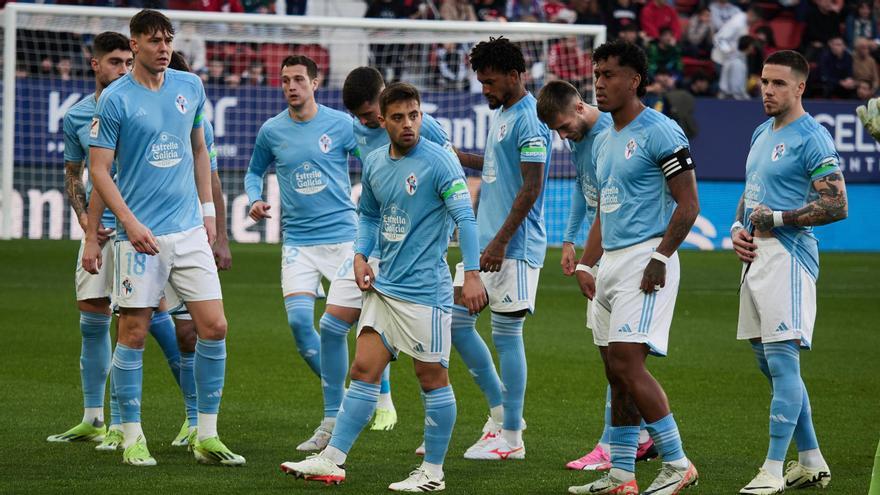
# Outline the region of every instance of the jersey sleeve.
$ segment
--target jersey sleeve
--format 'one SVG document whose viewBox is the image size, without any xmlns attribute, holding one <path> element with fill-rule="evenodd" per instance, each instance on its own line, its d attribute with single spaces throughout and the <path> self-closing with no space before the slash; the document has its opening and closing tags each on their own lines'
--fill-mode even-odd
<svg viewBox="0 0 880 495">
<path fill-rule="evenodd" d="M 85 157 L 73 119 L 68 111 L 63 120 L 64 150 L 64 162 L 70 162 L 81 163 Z"/>
<path fill-rule="evenodd" d="M 479 260 L 480 256 L 478 231 L 466 179 L 461 168 L 452 156 L 441 156 L 438 161 L 442 164 L 435 169 L 435 190 L 444 202 L 447 210 L 459 228 L 459 238 L 465 271 L 479 270 Z"/>
<path fill-rule="evenodd" d="M 375 157 L 372 153 L 366 160 L 363 171 L 362 180 L 362 190 L 358 208 L 358 216 L 359 220 L 358 233 L 355 245 L 355 252 L 363 255 L 369 257 L 375 248 L 377 238 L 379 229 L 380 218 L 379 205 L 373 193 L 370 181 L 370 173 L 371 163 L 375 162 Z"/>
<path fill-rule="evenodd" d="M 95 112 L 90 125 L 89 134 L 89 142 L 90 146 L 112 149 L 116 150 L 116 147 L 121 129 L 123 114 L 122 102 L 115 92 L 108 94 L 106 91 L 99 99 Z"/>
<path fill-rule="evenodd" d="M 520 128 L 517 137 L 517 144 L 520 155 L 520 162 L 539 163 L 546 163 L 550 145 L 549 138 L 549 130 L 541 123 L 537 120 L 537 116 L 531 115 L 518 119 L 517 124 Z"/>
<path fill-rule="evenodd" d="M 840 171 L 839 163 L 840 159 L 838 154 L 834 146 L 832 138 L 827 129 L 819 125 L 804 136 L 803 163 L 805 167 L 805 171 L 809 176 L 812 181 Z"/>
<path fill-rule="evenodd" d="M 563 242 L 574 243 L 578 233 L 583 223 L 586 213 L 586 201 L 583 194 L 582 183 L 580 176 L 575 179 L 575 186 L 572 192 L 571 207 L 565 232 L 563 238 Z"/>
<path fill-rule="evenodd" d="M 665 177 L 668 180 L 685 171 L 694 169 L 695 165 L 690 153 L 688 141 L 680 126 L 669 118 L 649 128 L 649 151 L 653 160 L 657 163 Z"/>
<path fill-rule="evenodd" d="M 206 145 L 209 155 L 211 172 L 215 172 L 218 170 L 217 159 L 217 153 L 215 148 L 214 131 L 213 126 L 210 121 L 206 120 L 204 122 L 204 132 Z"/>
<path fill-rule="evenodd" d="M 423 114 L 423 121 L 421 130 L 421 134 L 424 138 L 441 146 L 445 147 L 451 142 L 446 131 L 438 121 L 428 114 Z"/>
<path fill-rule="evenodd" d="M 249 204 L 262 200 L 263 178 L 268 168 L 274 160 L 274 156 L 268 143 L 267 130 L 264 124 L 258 133 L 250 162 L 245 177 L 245 189 L 248 196 Z"/>
<path fill-rule="evenodd" d="M 202 83 L 198 76 L 194 76 L 196 81 L 194 83 L 197 89 L 198 97 L 193 125 L 193 128 L 198 128 L 204 126 L 205 118 L 204 108 L 207 99 L 203 84 Z"/>
<path fill-rule="evenodd" d="M 343 142 L 344 148 L 350 156 L 361 158 L 353 125 L 344 125 L 343 121 L 342 129 L 344 142 Z"/>
</svg>

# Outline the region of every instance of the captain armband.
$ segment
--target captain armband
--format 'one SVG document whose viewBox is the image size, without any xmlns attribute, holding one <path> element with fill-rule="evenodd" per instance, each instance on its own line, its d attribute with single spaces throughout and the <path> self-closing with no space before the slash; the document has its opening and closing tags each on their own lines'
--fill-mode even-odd
<svg viewBox="0 0 880 495">
<path fill-rule="evenodd" d="M 687 170 L 693 170 L 695 167 L 693 160 L 687 147 L 682 147 L 672 154 L 660 160 L 659 163 L 662 171 L 666 179 L 668 180 Z"/>
</svg>

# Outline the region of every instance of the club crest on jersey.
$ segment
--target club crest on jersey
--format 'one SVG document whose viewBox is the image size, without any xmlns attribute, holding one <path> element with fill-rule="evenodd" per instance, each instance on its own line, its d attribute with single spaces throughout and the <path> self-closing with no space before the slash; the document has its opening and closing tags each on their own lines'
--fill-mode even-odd
<svg viewBox="0 0 880 495">
<path fill-rule="evenodd" d="M 332 140 L 327 134 L 323 134 L 319 139 L 319 147 L 322 152 L 326 154 L 331 150 Z"/>
<path fill-rule="evenodd" d="M 413 196 L 416 191 L 418 186 L 417 181 L 417 177 L 412 173 L 406 178 L 405 185 L 405 189 L 408 195 Z"/>
<path fill-rule="evenodd" d="M 92 120 L 90 125 L 89 134 L 90 138 L 97 138 L 99 134 L 100 119 L 96 115 Z"/>
<path fill-rule="evenodd" d="M 182 94 L 178 94 L 175 101 L 175 105 L 178 111 L 182 114 L 186 114 L 187 112 L 188 101 Z"/>
<path fill-rule="evenodd" d="M 501 123 L 498 130 L 498 139 L 499 141 L 503 140 L 506 135 L 507 131 L 507 124 L 505 123 Z"/>
<path fill-rule="evenodd" d="M 635 140 L 631 138 L 627 143 L 625 149 L 624 155 L 627 160 L 631 158 L 635 152 L 637 146 Z"/>
<path fill-rule="evenodd" d="M 771 154 L 771 160 L 775 162 L 784 155 L 785 151 L 785 143 L 778 143 L 774 148 Z"/>
<path fill-rule="evenodd" d="M 133 286 L 130 280 L 130 279 L 127 278 L 122 281 L 121 285 L 121 289 L 122 293 L 124 296 L 128 296 L 132 294 L 133 292 Z"/>
</svg>

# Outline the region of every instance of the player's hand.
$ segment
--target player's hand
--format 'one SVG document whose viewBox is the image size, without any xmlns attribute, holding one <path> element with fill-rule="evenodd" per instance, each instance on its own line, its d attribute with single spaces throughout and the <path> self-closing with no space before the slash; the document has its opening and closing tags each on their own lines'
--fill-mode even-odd
<svg viewBox="0 0 880 495">
<path fill-rule="evenodd" d="M 878 108 L 878 103 L 880 103 L 880 98 L 873 98 L 868 100 L 867 104 L 857 107 L 856 112 L 858 117 L 861 121 L 865 128 L 872 136 L 876 140 L 880 140 L 880 108 Z"/>
<path fill-rule="evenodd" d="M 85 243 L 81 263 L 83 269 L 92 274 L 98 274 L 103 262 L 101 245 L 96 241 L 87 239 Z"/>
<path fill-rule="evenodd" d="M 488 296 L 480 278 L 479 272 L 475 270 L 465 271 L 464 281 L 461 293 L 461 303 L 468 309 L 470 316 L 479 313 L 488 303 Z"/>
<path fill-rule="evenodd" d="M 562 254 L 561 265 L 564 276 L 572 276 L 575 272 L 575 268 L 577 263 L 575 259 L 576 255 L 575 249 L 573 243 L 568 242 L 564 242 L 562 248 Z"/>
<path fill-rule="evenodd" d="M 744 228 L 739 227 L 732 232 L 731 237 L 735 253 L 742 262 L 751 263 L 755 258 L 757 254 L 756 251 L 757 246 L 753 242 L 753 236 L 748 233 Z"/>
<path fill-rule="evenodd" d="M 506 250 L 507 245 L 494 238 L 486 247 L 480 258 L 480 270 L 484 272 L 496 272 L 500 271 Z"/>
<path fill-rule="evenodd" d="M 159 249 L 158 242 L 151 230 L 135 219 L 132 225 L 125 225 L 125 231 L 131 244 L 137 252 L 151 255 L 155 255 L 159 253 Z"/>
<path fill-rule="evenodd" d="M 218 238 L 212 248 L 215 261 L 219 270 L 230 270 L 232 261 L 228 240 L 227 238 Z"/>
<path fill-rule="evenodd" d="M 772 230 L 774 226 L 773 211 L 765 205 L 759 203 L 753 210 L 749 217 L 749 219 L 758 231 L 768 232 Z"/>
<path fill-rule="evenodd" d="M 213 246 L 216 240 L 217 236 L 216 221 L 216 217 L 210 216 L 204 216 L 203 219 L 203 224 L 205 228 L 209 245 L 209 246 Z"/>
<path fill-rule="evenodd" d="M 268 213 L 272 206 L 263 201 L 256 201 L 251 207 L 249 215 L 256 223 L 265 218 L 272 218 Z"/>
<path fill-rule="evenodd" d="M 102 223 L 97 230 L 97 241 L 99 246 L 103 247 L 110 238 L 110 237 L 114 231 L 114 229 L 104 227 Z"/>
<path fill-rule="evenodd" d="M 372 290 L 375 277 L 372 268 L 361 254 L 355 254 L 353 268 L 354 270 L 355 280 L 359 288 L 363 291 Z"/>
<path fill-rule="evenodd" d="M 645 293 L 649 294 L 658 291 L 665 286 L 666 264 L 663 263 L 655 259 L 651 258 L 643 273 L 643 277 L 640 284 L 640 289 Z"/>
<path fill-rule="evenodd" d="M 578 282 L 581 291 L 584 296 L 590 300 L 594 300 L 596 289 L 596 281 L 591 273 L 584 271 L 575 271 L 575 276 Z"/>
</svg>

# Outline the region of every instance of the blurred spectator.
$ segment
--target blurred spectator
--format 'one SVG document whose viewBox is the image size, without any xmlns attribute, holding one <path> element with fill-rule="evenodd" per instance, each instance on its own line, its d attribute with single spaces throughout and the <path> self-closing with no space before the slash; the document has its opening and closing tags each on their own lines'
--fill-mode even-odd
<svg viewBox="0 0 880 495">
<path fill-rule="evenodd" d="M 855 39 L 855 49 L 853 53 L 853 79 L 867 81 L 870 83 L 872 91 L 876 91 L 880 86 L 880 73 L 878 73 L 878 65 L 871 53 L 873 46 L 873 42 L 865 38 L 860 37 Z"/>
<path fill-rule="evenodd" d="M 72 68 L 72 63 L 70 57 L 61 57 L 58 61 L 56 65 L 56 73 L 59 79 L 63 81 L 69 81 L 73 79 Z"/>
<path fill-rule="evenodd" d="M 276 0 L 240 0 L 245 13 L 266 14 L 275 14 L 275 8 Z"/>
<path fill-rule="evenodd" d="M 618 38 L 641 47 L 644 48 L 644 44 L 636 25 L 632 24 L 623 28 L 618 34 Z"/>
<path fill-rule="evenodd" d="M 226 64 L 222 59 L 214 58 L 209 61 L 207 73 L 203 78 L 206 85 L 225 85 L 225 78 L 227 74 L 227 69 Z"/>
<path fill-rule="evenodd" d="M 569 5 L 572 10 L 576 13 L 575 24 L 605 24 L 604 16 L 600 6 L 598 0 L 570 0 Z"/>
<path fill-rule="evenodd" d="M 542 21 L 542 6 L 540 0 L 509 0 L 506 7 L 505 16 L 509 21 L 526 22 L 538 22 Z"/>
<path fill-rule="evenodd" d="M 857 38 L 862 38 L 873 39 L 877 38 L 877 30 L 876 21 L 870 3 L 866 0 L 860 0 L 847 18 L 845 32 L 847 46 L 854 49 L 854 43 Z"/>
<path fill-rule="evenodd" d="M 672 30 L 668 28 L 663 28 L 660 32 L 659 38 L 648 45 L 647 54 L 649 76 L 655 74 L 659 69 L 663 69 L 676 80 L 682 75 L 682 56 L 681 49 L 677 46 L 675 37 Z"/>
<path fill-rule="evenodd" d="M 737 48 L 740 38 L 749 34 L 750 28 L 754 26 L 762 21 L 761 14 L 756 7 L 751 7 L 745 12 L 737 13 L 724 24 L 721 29 L 716 32 L 713 39 L 713 47 L 711 55 L 712 61 L 719 65 L 723 65 L 727 58 L 738 56 L 738 52 Z"/>
<path fill-rule="evenodd" d="M 683 45 L 683 54 L 693 57 L 704 58 L 708 56 L 712 48 L 713 33 L 714 31 L 710 16 L 710 10 L 705 7 L 701 7 L 689 20 Z"/>
<path fill-rule="evenodd" d="M 813 0 L 808 7 L 806 18 L 806 25 L 802 41 L 803 53 L 809 61 L 815 61 L 824 49 L 829 40 L 840 35 L 841 19 L 840 10 L 832 0 Z"/>
<path fill-rule="evenodd" d="M 443 20 L 462 21 L 476 21 L 477 19 L 473 6 L 469 0 L 444 0 L 440 8 L 440 15 Z"/>
<path fill-rule="evenodd" d="M 177 34 L 174 39 L 174 50 L 179 52 L 184 55 L 193 72 L 198 73 L 205 69 L 207 61 L 207 53 L 205 40 L 198 32 L 194 23 L 188 22 L 184 22 L 180 27 Z"/>
<path fill-rule="evenodd" d="M 473 0 L 474 7 L 478 20 L 483 21 L 488 21 L 507 22 L 506 14 L 507 0 Z"/>
<path fill-rule="evenodd" d="M 695 73 L 691 79 L 689 86 L 689 92 L 696 97 L 709 97 L 713 96 L 711 81 L 709 77 L 706 73 L 700 71 Z"/>
<path fill-rule="evenodd" d="M 317 78 L 319 87 L 323 87 L 324 83 L 328 80 L 330 67 L 330 52 L 324 47 L 318 44 L 312 44 L 298 45 L 294 47 L 294 53 L 300 55 L 306 56 L 315 62 L 318 70 L 318 76 Z"/>
<path fill-rule="evenodd" d="M 666 70 L 661 68 L 654 74 L 649 76 L 650 83 L 646 87 L 646 93 L 642 100 L 645 105 L 657 111 L 668 115 L 668 104 L 665 97 L 667 92 L 675 87 L 675 81 L 671 74 Z"/>
<path fill-rule="evenodd" d="M 406 45 L 396 44 L 377 43 L 369 45 L 373 59 L 372 63 L 382 74 L 386 81 L 391 82 L 397 81 L 402 70 L 403 53 Z M 402 19 L 407 17 L 408 11 L 403 0 L 370 0 L 364 17 L 370 18 L 393 19 Z"/>
<path fill-rule="evenodd" d="M 714 31 L 717 31 L 735 15 L 743 11 L 736 5 L 727 0 L 712 0 L 709 6 L 711 18 L 711 23 Z"/>
<path fill-rule="evenodd" d="M 587 93 L 584 89 L 588 89 L 592 74 L 592 67 L 590 54 L 582 47 L 576 36 L 570 36 L 559 41 L 550 48 L 547 65 L 547 80 L 561 79 L 569 82 L 577 88 L 583 94 Z"/>
<path fill-rule="evenodd" d="M 169 8 L 169 4 L 168 0 L 126 0 L 124 3 L 125 6 L 133 8 L 146 9 L 165 9 Z"/>
<path fill-rule="evenodd" d="M 265 67 L 262 61 L 254 60 L 251 65 L 241 76 L 241 81 L 242 85 L 261 86 L 265 86 L 268 81 L 265 71 Z"/>
<path fill-rule="evenodd" d="M 861 101 L 865 101 L 876 96 L 876 87 L 872 87 L 872 83 L 870 81 L 862 80 L 856 80 L 856 98 Z"/>
<path fill-rule="evenodd" d="M 737 50 L 735 54 L 727 58 L 722 66 L 719 82 L 719 97 L 739 99 L 748 99 L 749 95 L 747 91 L 748 72 L 747 59 L 749 52 L 754 49 L 754 40 L 749 36 L 742 36 L 738 41 L 737 46 Z"/>
<path fill-rule="evenodd" d="M 628 26 L 635 26 L 638 32 L 638 10 L 632 0 L 611 0 L 608 11 L 609 15 L 606 17 L 609 40 L 617 38 L 622 30 Z"/>
<path fill-rule="evenodd" d="M 760 50 L 760 56 L 762 61 L 772 54 L 780 50 L 776 44 L 774 31 L 769 25 L 761 25 L 754 29 L 754 37 L 758 43 Z"/>
<path fill-rule="evenodd" d="M 567 5 L 560 0 L 545 0 L 542 9 L 544 18 L 546 22 L 557 23 L 564 23 L 569 24 L 574 22 L 577 16 L 575 12 L 567 7 Z"/>
<path fill-rule="evenodd" d="M 641 28 L 645 35 L 650 40 L 657 39 L 660 35 L 660 31 L 664 28 L 671 29 L 677 41 L 681 35 L 681 26 L 677 12 L 666 0 L 650 0 L 642 9 L 640 13 L 641 21 Z"/>
<path fill-rule="evenodd" d="M 168 8 L 175 10 L 192 10 L 210 12 L 224 12 L 243 13 L 244 9 L 241 4 L 240 0 L 168 0 Z"/>
<path fill-rule="evenodd" d="M 462 91 L 468 87 L 470 72 L 469 59 L 468 57 L 469 51 L 467 46 L 463 44 L 447 43 L 438 46 L 436 52 L 437 67 L 440 77 L 439 81 L 441 90 Z"/>
<path fill-rule="evenodd" d="M 286 11 L 287 15 L 305 15 L 307 12 L 307 4 L 308 0 L 286 0 Z"/>
<path fill-rule="evenodd" d="M 819 63 L 820 79 L 822 83 L 825 97 L 842 98 L 852 98 L 855 94 L 856 83 L 853 77 L 853 58 L 848 51 L 842 38 L 839 35 L 830 39 L 820 57 Z"/>
</svg>

